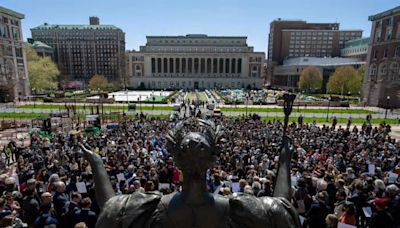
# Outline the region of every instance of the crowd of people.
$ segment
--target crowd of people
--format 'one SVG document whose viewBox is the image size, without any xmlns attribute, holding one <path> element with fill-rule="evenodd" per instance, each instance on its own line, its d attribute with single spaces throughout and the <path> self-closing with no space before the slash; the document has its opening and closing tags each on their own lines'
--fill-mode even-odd
<svg viewBox="0 0 400 228">
<path fill-rule="evenodd" d="M 0 164 L 1 173 L 0 178 L 0 227 L 94 227 L 100 211 L 96 202 L 92 171 L 90 165 L 82 156 L 79 142 L 86 142 L 102 159 L 116 194 L 129 194 L 135 192 L 159 191 L 165 194 L 181 190 L 183 176 L 166 147 L 166 134 L 177 122 L 166 119 L 155 119 L 142 116 L 138 119 L 121 121 L 117 128 L 105 129 L 98 135 L 57 133 L 51 139 L 33 134 L 30 147 L 19 148 L 13 142 L 3 149 Z M 340 223 L 358 227 L 385 228 L 400 227 L 400 169 L 399 160 L 400 144 L 390 137 L 390 126 L 384 124 L 374 127 L 366 123 L 362 127 L 352 126 L 330 126 L 313 123 L 291 123 L 287 129 L 287 134 L 292 138 L 295 150 L 292 160 L 291 176 L 293 192 L 292 203 L 299 213 L 302 226 L 312 228 L 337 227 Z M 224 126 L 224 134 L 219 143 L 219 151 L 215 165 L 208 170 L 206 182 L 210 192 L 228 197 L 234 194 L 250 194 L 256 197 L 272 196 L 283 135 L 283 124 L 278 121 L 263 122 L 257 118 L 248 117 L 240 119 L 220 119 L 215 122 Z"/>
</svg>

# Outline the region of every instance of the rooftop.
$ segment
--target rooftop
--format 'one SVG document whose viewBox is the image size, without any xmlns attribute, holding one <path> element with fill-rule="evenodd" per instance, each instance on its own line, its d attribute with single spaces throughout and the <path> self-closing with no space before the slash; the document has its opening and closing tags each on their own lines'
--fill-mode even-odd
<svg viewBox="0 0 400 228">
<path fill-rule="evenodd" d="M 33 44 L 30 45 L 34 48 L 40 48 L 49 49 L 53 49 L 52 47 L 40 41 L 34 41 Z"/>
<path fill-rule="evenodd" d="M 0 13 L 8 14 L 8 15 L 16 17 L 20 19 L 24 19 L 24 14 L 19 13 L 15 11 L 8 9 L 4 7 L 0 6 Z"/>
<path fill-rule="evenodd" d="M 314 57 L 299 57 L 295 58 L 291 58 L 286 60 L 284 60 L 283 66 L 310 66 L 308 65 L 317 66 L 331 66 L 350 65 L 354 65 L 365 64 L 365 62 L 358 60 L 360 59 L 354 58 L 347 58 L 333 57 L 335 58 L 328 57 L 324 58 Z"/>
<path fill-rule="evenodd" d="M 373 15 L 369 16 L 369 18 L 367 18 L 371 21 L 374 21 L 387 16 L 398 13 L 399 15 L 400 13 L 400 6 L 398 6 L 396 7 L 383 12 Z"/>
<path fill-rule="evenodd" d="M 350 49 L 354 48 L 367 47 L 369 43 L 370 39 L 368 36 L 367 38 L 363 38 L 350 40 L 346 42 L 345 41 L 345 46 L 342 50 Z"/>
<path fill-rule="evenodd" d="M 40 29 L 47 30 L 45 29 L 52 30 L 96 30 L 121 30 L 121 29 L 113 25 L 69 25 L 53 24 L 49 24 L 45 23 L 36 27 L 35 27 L 31 30 Z"/>
<path fill-rule="evenodd" d="M 245 36 L 210 36 L 203 34 L 187 34 L 187 35 L 169 36 L 146 36 L 146 38 L 191 38 L 195 39 L 202 38 L 207 39 L 214 38 L 218 38 L 227 39 L 236 38 L 247 39 L 247 37 Z"/>
</svg>

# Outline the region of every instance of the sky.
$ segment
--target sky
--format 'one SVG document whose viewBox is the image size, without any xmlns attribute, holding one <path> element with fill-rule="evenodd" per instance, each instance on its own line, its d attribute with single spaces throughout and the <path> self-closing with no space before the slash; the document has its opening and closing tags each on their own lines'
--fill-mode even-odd
<svg viewBox="0 0 400 228">
<path fill-rule="evenodd" d="M 340 29 L 364 29 L 363 37 L 369 37 L 371 26 L 368 16 L 393 8 L 400 5 L 400 0 L 0 0 L 0 6 L 25 14 L 25 18 L 22 22 L 24 39 L 31 37 L 30 29 L 46 22 L 50 24 L 89 24 L 89 16 L 98 16 L 101 24 L 112 24 L 122 29 L 125 33 L 126 50 L 138 50 L 140 46 L 146 44 L 146 35 L 171 35 L 204 34 L 212 36 L 248 36 L 248 46 L 254 46 L 255 51 L 262 51 L 267 52 L 269 27 L 270 22 L 277 18 L 288 19 L 299 19 L 311 22 L 340 22 Z"/>
</svg>

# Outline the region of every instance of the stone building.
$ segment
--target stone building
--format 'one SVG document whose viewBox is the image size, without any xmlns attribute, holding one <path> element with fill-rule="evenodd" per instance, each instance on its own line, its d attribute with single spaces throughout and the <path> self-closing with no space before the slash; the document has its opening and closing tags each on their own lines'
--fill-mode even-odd
<svg viewBox="0 0 400 228">
<path fill-rule="evenodd" d="M 125 34 L 121 29 L 113 25 L 103 25 L 99 23 L 99 18 L 95 17 L 90 17 L 90 25 L 74 25 L 44 24 L 31 29 L 32 37 L 35 41 L 40 41 L 50 46 L 54 49 L 54 60 L 58 67 L 61 73 L 62 79 L 67 81 L 78 80 L 87 83 L 93 75 L 97 74 L 104 75 L 110 81 L 120 81 L 124 77 L 125 63 Z"/>
<path fill-rule="evenodd" d="M 139 51 L 132 51 L 127 53 L 127 74 L 130 79 L 130 84 L 132 88 L 161 89 L 199 89 L 222 88 L 262 88 L 264 81 L 264 66 L 265 54 L 262 52 L 254 52 L 253 47 L 248 46 L 246 41 L 248 37 L 220 36 L 194 35 L 187 35 L 185 36 L 147 36 L 147 42 L 145 46 L 141 46 Z"/>
<path fill-rule="evenodd" d="M 400 6 L 369 17 L 369 19 L 372 23 L 371 36 L 368 51 L 366 70 L 363 81 L 363 87 L 362 100 L 366 105 L 383 107 L 384 108 L 396 108 L 400 107 Z"/>
<path fill-rule="evenodd" d="M 27 64 L 21 26 L 21 20 L 24 19 L 24 15 L 9 9 L 0 6 L 0 102 L 7 102 L 25 99 L 30 95 L 30 88 L 27 70 Z"/>
</svg>

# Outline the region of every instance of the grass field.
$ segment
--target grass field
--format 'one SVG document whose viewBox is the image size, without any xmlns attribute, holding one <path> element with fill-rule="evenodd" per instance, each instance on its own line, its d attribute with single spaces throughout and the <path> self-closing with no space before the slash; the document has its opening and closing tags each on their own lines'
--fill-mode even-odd
<svg viewBox="0 0 400 228">
<path fill-rule="evenodd" d="M 330 109 L 329 112 L 332 113 L 337 113 L 356 114 L 373 114 L 377 113 L 372 111 L 361 109 Z M 274 108 L 254 107 L 250 107 L 248 108 L 247 108 L 247 112 L 283 112 L 283 108 Z M 327 108 L 315 109 L 306 109 L 302 108 L 298 109 L 294 106 L 292 112 L 311 113 L 327 113 Z M 244 107 L 221 107 L 221 111 L 240 112 L 245 112 L 246 108 Z"/>
<path fill-rule="evenodd" d="M 8 118 L 25 119 L 29 119 L 43 117 L 47 117 L 50 115 L 47 113 L 17 113 L 13 112 L 7 113 L 0 113 L 0 118 Z M 303 120 L 304 123 L 311 123 L 315 120 L 317 123 L 331 123 L 332 119 L 327 122 L 325 118 L 311 117 L 304 117 Z M 372 124 L 379 124 L 384 121 L 389 124 L 398 124 L 398 119 L 372 119 Z M 284 117 L 262 117 L 261 120 L 266 121 L 278 120 L 283 121 Z M 365 122 L 365 118 L 352 118 L 352 124 L 361 124 Z M 146 115 L 149 117 L 167 119 L 165 118 L 169 118 L 169 115 Z M 346 124 L 348 119 L 346 118 L 337 118 L 338 124 Z M 107 119 L 118 120 L 117 116 L 111 117 L 108 114 Z M 290 122 L 297 122 L 297 118 L 295 117 L 289 118 Z M 84 114 L 79 114 L 79 116 L 82 120 L 84 118 Z M 128 115 L 129 118 L 134 118 L 136 115 Z M 240 118 L 237 116 L 232 116 L 226 118 Z"/>
<path fill-rule="evenodd" d="M 33 109 L 47 109 L 62 110 L 66 110 L 66 109 L 64 105 L 56 104 L 38 104 L 34 105 L 32 104 L 28 104 L 30 105 L 26 105 L 18 106 L 18 108 Z M 173 107 L 167 106 L 160 106 L 154 105 L 154 109 L 152 105 L 147 105 L 145 106 L 136 104 L 136 109 L 139 110 L 139 107 L 142 110 L 173 110 Z M 126 105 L 118 105 L 114 106 L 108 105 L 104 105 L 104 110 L 128 110 L 128 106 Z M 84 109 L 91 110 L 91 107 L 97 108 L 96 107 L 95 105 L 77 105 L 77 108 L 82 110 Z"/>
</svg>

